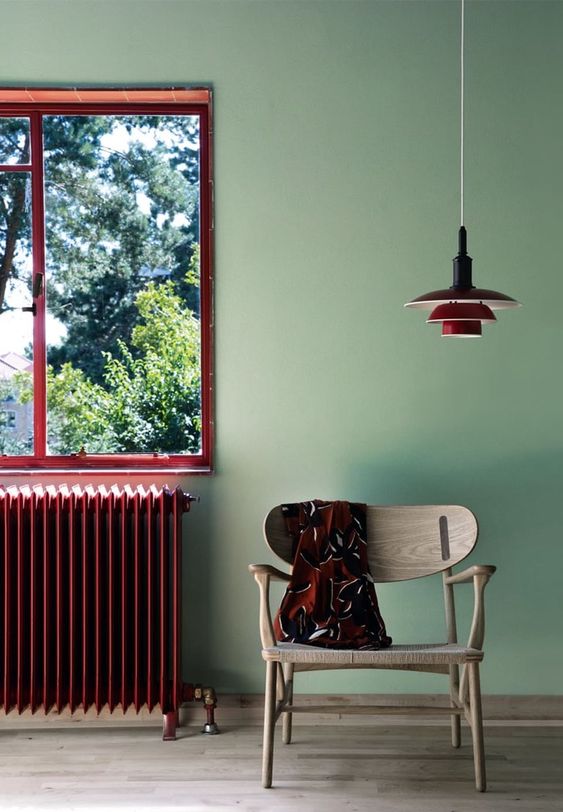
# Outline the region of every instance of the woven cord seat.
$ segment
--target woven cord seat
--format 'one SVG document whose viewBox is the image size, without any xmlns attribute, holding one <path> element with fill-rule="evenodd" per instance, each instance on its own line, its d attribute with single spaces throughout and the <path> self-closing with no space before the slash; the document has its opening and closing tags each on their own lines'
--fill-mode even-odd
<svg viewBox="0 0 563 812">
<path fill-rule="evenodd" d="M 263 660 L 283 663 L 304 664 L 317 664 L 369 666 L 386 665 L 459 665 L 472 661 L 480 662 L 483 658 L 483 651 L 454 644 L 425 644 L 393 645 L 388 648 L 376 650 L 328 649 L 308 645 L 291 643 L 279 643 L 275 646 L 262 649 Z"/>
</svg>

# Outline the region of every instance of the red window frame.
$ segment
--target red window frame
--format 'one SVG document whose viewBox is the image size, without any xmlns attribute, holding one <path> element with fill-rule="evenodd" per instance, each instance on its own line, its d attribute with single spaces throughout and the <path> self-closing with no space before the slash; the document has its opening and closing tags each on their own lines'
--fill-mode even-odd
<svg viewBox="0 0 563 812">
<path fill-rule="evenodd" d="M 92 89 L 0 88 L 0 117 L 20 116 L 30 118 L 31 144 L 31 164 L 0 164 L 0 171 L 31 173 L 31 198 L 33 284 L 37 275 L 45 273 L 45 255 L 42 116 L 52 114 L 81 115 L 144 114 L 148 113 L 197 115 L 200 120 L 200 275 L 201 371 L 201 401 L 202 415 L 201 450 L 199 454 L 164 454 L 160 453 L 118 454 L 74 454 L 66 456 L 47 455 L 46 326 L 45 286 L 35 299 L 36 313 L 33 324 L 34 454 L 23 456 L 0 455 L 0 470 L 93 470 L 123 472 L 128 470 L 157 472 L 173 469 L 177 472 L 205 473 L 211 471 L 213 431 L 212 398 L 212 313 L 213 207 L 211 91 L 207 88 Z"/>
</svg>

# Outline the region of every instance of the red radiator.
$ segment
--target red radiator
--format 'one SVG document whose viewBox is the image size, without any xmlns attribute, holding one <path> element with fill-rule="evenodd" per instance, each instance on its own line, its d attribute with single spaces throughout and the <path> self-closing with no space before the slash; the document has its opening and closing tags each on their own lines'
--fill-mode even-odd
<svg viewBox="0 0 563 812">
<path fill-rule="evenodd" d="M 181 680 L 181 567 L 182 517 L 193 499 L 178 489 L 111 488 L 38 486 L 0 488 L 0 527 L 2 538 L 0 549 L 0 648 L 1 654 L 0 703 L 6 710 L 61 710 L 107 706 L 109 710 L 160 706 L 165 717 L 165 738 L 174 738 L 177 713 L 182 699 L 191 698 Z"/>
</svg>

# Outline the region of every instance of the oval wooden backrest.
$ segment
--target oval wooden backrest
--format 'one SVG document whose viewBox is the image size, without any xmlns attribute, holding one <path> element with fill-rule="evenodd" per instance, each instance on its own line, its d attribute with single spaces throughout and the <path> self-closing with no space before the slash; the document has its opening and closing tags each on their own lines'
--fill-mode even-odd
<svg viewBox="0 0 563 812">
<path fill-rule="evenodd" d="M 405 580 L 437 573 L 460 562 L 471 552 L 477 542 L 478 526 L 474 515 L 467 507 L 451 505 L 421 505 L 417 506 L 367 506 L 368 563 L 375 582 L 385 582 Z M 288 534 L 280 506 L 276 506 L 268 514 L 264 523 L 264 534 L 266 542 L 274 553 L 287 563 L 292 564 L 292 539 Z"/>
</svg>

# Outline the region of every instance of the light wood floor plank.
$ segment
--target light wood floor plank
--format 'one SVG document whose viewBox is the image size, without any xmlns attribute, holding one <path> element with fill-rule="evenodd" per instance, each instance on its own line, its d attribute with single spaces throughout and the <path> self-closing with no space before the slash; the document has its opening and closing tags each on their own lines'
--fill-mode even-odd
<svg viewBox="0 0 563 812">
<path fill-rule="evenodd" d="M 461 750 L 451 749 L 449 723 L 440 726 L 382 726 L 378 728 L 341 725 L 316 727 L 300 726 L 294 732 L 294 743 L 285 747 L 281 742 L 281 724 L 276 729 L 273 789 L 265 790 L 260 785 L 261 761 L 261 729 L 256 726 L 226 730 L 216 737 L 204 737 L 192 728 L 181 729 L 179 741 L 163 743 L 154 728 L 106 728 L 3 730 L 0 734 L 0 808 L 3 812 L 60 811 L 95 812 L 125 810 L 152 812 L 237 809 L 252 812 L 278 810 L 321 812 L 470 812 L 560 812 L 563 808 L 563 730 L 555 727 L 488 727 L 485 734 L 489 789 L 483 796 L 475 792 L 469 730 L 463 728 Z"/>
</svg>

